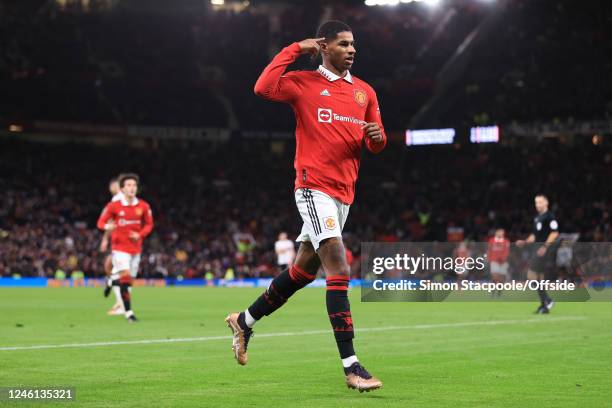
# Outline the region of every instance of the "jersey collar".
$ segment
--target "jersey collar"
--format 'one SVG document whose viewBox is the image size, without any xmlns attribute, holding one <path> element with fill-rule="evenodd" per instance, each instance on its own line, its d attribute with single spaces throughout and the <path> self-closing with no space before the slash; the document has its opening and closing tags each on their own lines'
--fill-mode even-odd
<svg viewBox="0 0 612 408">
<path fill-rule="evenodd" d="M 352 84 L 353 82 L 352 75 L 351 77 L 350 71 L 347 71 L 347 74 L 343 77 L 341 77 L 332 72 L 326 68 L 322 65 L 319 65 L 319 67 L 317 71 L 328 80 L 331 82 L 333 82 L 339 79 L 343 79 L 348 82 Z"/>
<path fill-rule="evenodd" d="M 130 205 L 125 197 L 122 197 L 121 200 L 121 204 L 124 206 L 130 206 Z M 134 206 L 138 205 L 139 201 L 138 198 L 135 197 L 134 200 L 131 205 Z"/>
</svg>

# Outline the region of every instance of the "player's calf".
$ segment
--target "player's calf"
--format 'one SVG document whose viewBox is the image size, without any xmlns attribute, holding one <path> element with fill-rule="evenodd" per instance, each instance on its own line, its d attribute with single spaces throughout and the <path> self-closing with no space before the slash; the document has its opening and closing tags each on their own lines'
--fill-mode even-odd
<svg viewBox="0 0 612 408">
<path fill-rule="evenodd" d="M 355 353 L 353 344 L 354 332 L 353 322 L 348 295 L 350 268 L 346 260 L 346 251 L 341 238 L 335 237 L 323 241 L 319 249 L 319 256 L 326 273 L 326 304 L 329 318 L 334 334 L 340 356 L 345 371 L 347 387 L 364 391 L 368 391 L 382 387 L 382 383 L 377 379 L 371 376 L 360 364 Z"/>
<path fill-rule="evenodd" d="M 111 277 L 113 265 L 112 264 L 112 257 L 109 255 L 105 257 L 104 264 L 104 270 L 106 275 L 104 293 L 104 297 L 108 297 L 109 296 L 113 286 L 113 280 Z"/>
<path fill-rule="evenodd" d="M 119 280 L 120 286 L 120 291 L 125 311 L 125 315 L 126 319 L 130 322 L 136 322 L 137 320 L 132 310 L 131 303 L 131 294 L 132 278 L 128 272 L 122 274 Z"/>
<path fill-rule="evenodd" d="M 107 288 L 111 290 L 114 294 L 116 301 L 112 308 L 108 311 L 108 315 L 115 315 L 124 314 L 125 311 L 121 291 L 121 283 L 119 277 L 114 276 L 108 278 L 107 284 Z"/>
<path fill-rule="evenodd" d="M 240 314 L 238 322 L 244 330 L 252 328 L 255 323 L 264 316 L 268 316 L 285 304 L 290 297 L 296 292 L 306 286 L 314 280 L 316 275 L 307 272 L 297 265 L 293 265 L 290 269 L 284 271 L 276 277 L 273 280 L 268 288 L 250 307 Z"/>
<path fill-rule="evenodd" d="M 244 365 L 248 360 L 246 350 L 249 340 L 253 333 L 252 328 L 257 321 L 263 317 L 271 314 L 285 304 L 293 294 L 313 281 L 320 264 L 315 251 L 310 243 L 305 243 L 300 246 L 295 264 L 275 277 L 266 291 L 255 300 L 252 305 L 243 312 L 229 314 L 225 321 L 233 332 L 233 342 L 232 349 L 239 364 Z"/>
</svg>

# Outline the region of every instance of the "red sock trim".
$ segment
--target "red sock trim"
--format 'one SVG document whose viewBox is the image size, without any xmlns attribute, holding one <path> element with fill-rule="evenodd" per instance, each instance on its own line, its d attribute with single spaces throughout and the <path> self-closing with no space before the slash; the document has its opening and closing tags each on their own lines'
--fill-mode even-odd
<svg viewBox="0 0 612 408">
<path fill-rule="evenodd" d="M 349 287 L 349 276 L 343 275 L 331 275 L 326 277 L 326 286 L 328 291 L 347 291 Z"/>
<path fill-rule="evenodd" d="M 121 284 L 126 284 L 131 285 L 132 283 L 132 277 L 128 275 L 129 276 L 121 276 L 119 280 Z"/>
<path fill-rule="evenodd" d="M 326 281 L 344 281 L 348 282 L 350 278 L 348 277 L 350 276 L 342 275 L 330 275 L 326 277 Z"/>
<path fill-rule="evenodd" d="M 348 291 L 349 287 L 347 286 L 327 286 L 327 291 Z"/>
<path fill-rule="evenodd" d="M 292 265 L 292 266 L 289 270 L 289 275 L 291 279 L 295 282 L 299 282 L 310 281 L 314 280 L 314 276 L 310 275 L 297 265 Z"/>
</svg>

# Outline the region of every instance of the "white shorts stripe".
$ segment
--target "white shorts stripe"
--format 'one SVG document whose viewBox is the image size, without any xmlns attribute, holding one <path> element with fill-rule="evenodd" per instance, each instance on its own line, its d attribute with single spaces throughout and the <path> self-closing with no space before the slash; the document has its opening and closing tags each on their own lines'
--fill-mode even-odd
<svg viewBox="0 0 612 408">
<path fill-rule="evenodd" d="M 306 194 L 307 199 L 310 203 L 310 205 L 314 214 L 314 222 L 317 226 L 318 231 L 319 235 L 322 231 L 322 230 L 319 218 L 313 198 L 312 192 L 310 189 L 306 189 L 307 195 Z"/>
<path fill-rule="evenodd" d="M 302 191 L 303 198 L 305 199 L 308 211 L 312 225 L 316 235 L 321 233 L 320 225 L 318 221 L 312 200 L 311 194 L 307 188 Z"/>
</svg>

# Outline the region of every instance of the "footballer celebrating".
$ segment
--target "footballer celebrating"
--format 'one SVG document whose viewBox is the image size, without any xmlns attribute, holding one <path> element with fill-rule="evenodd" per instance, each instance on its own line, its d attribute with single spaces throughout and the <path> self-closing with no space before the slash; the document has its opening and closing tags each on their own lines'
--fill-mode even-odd
<svg viewBox="0 0 612 408">
<path fill-rule="evenodd" d="M 241 313 L 232 313 L 225 319 L 233 333 L 233 352 L 239 364 L 244 365 L 248 362 L 247 349 L 254 324 L 264 316 L 269 315 L 282 306 L 294 293 L 314 280 L 320 266 L 326 273 L 326 306 L 344 370 L 347 387 L 362 391 L 368 391 L 381 388 L 382 382 L 369 374 L 356 357 L 353 345 L 354 331 L 348 295 L 350 269 L 341 235 L 353 200 L 363 144 L 371 153 L 379 153 L 387 145 L 375 91 L 367 83 L 350 74 L 356 53 L 351 27 L 339 21 L 328 21 L 319 28 L 316 38 L 293 43 L 276 55 L 257 80 L 254 90 L 257 95 L 271 101 L 288 103 L 293 108 L 296 117 L 295 200 L 303 222 L 303 227 L 297 241 L 301 243 L 295 260 L 291 267 L 274 278 L 269 287 L 251 306 Z M 322 55 L 322 64 L 314 71 L 284 72 L 301 54 Z"/>
<path fill-rule="evenodd" d="M 143 200 L 136 197 L 139 181 L 139 177 L 135 174 L 122 174 L 119 179 L 119 186 L 123 195 L 122 199 L 107 204 L 97 222 L 97 227 L 104 231 L 112 231 L 111 245 L 112 253 L 112 264 L 111 279 L 113 287 L 119 287 L 126 318 L 129 322 L 137 321 L 131 307 L 131 287 L 133 278 L 137 276 L 143 239 L 150 234 L 153 228 L 153 218 L 149 204 Z"/>
</svg>

